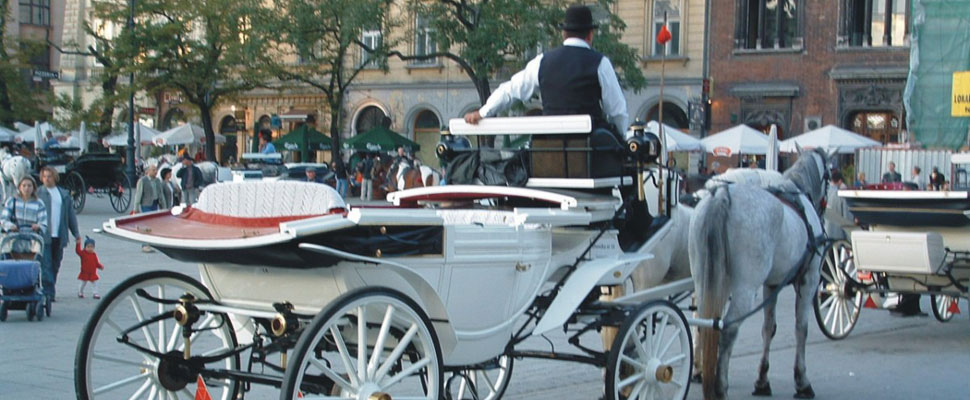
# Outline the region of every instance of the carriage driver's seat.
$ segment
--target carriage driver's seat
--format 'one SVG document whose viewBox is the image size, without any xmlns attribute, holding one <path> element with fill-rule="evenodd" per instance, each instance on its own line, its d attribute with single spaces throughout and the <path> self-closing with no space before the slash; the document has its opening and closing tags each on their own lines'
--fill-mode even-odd
<svg viewBox="0 0 970 400">
<path fill-rule="evenodd" d="M 324 215 L 339 209 L 347 209 L 344 201 L 336 190 L 326 184 L 294 181 L 245 181 L 243 182 L 226 182 L 209 185 L 202 192 L 198 201 L 193 207 L 210 214 L 249 218 L 258 218 L 294 216 Z"/>
</svg>

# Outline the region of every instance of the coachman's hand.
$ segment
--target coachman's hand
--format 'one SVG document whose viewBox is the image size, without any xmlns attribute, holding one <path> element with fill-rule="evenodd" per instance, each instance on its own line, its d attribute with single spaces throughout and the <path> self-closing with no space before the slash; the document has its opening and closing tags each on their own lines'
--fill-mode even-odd
<svg viewBox="0 0 970 400">
<path fill-rule="evenodd" d="M 482 119 L 483 119 L 482 115 L 481 115 L 478 110 L 467 113 L 466 113 L 464 118 L 467 123 L 475 125 L 476 124 Z"/>
</svg>

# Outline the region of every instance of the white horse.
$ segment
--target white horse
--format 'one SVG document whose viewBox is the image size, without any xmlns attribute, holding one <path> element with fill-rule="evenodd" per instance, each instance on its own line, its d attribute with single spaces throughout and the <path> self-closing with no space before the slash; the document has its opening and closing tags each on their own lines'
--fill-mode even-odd
<svg viewBox="0 0 970 400">
<path fill-rule="evenodd" d="M 9 154 L 6 149 L 0 149 L 0 197 L 0 205 L 4 201 L 16 190 L 17 184 L 24 177 L 30 175 L 31 168 L 31 164 L 30 160 L 22 156 Z"/>
<path fill-rule="evenodd" d="M 435 186 L 440 185 L 441 179 L 441 174 L 436 170 L 426 165 L 420 165 L 419 169 L 421 173 L 421 179 L 425 186 Z M 403 187 L 403 185 L 399 184 L 399 187 Z"/>
<path fill-rule="evenodd" d="M 202 173 L 202 181 L 204 186 L 217 182 L 218 170 L 218 164 L 210 161 L 205 161 L 193 164 L 200 169 Z M 170 166 L 172 170 L 172 182 L 177 185 L 181 185 L 181 180 L 177 176 L 178 171 L 183 168 L 182 164 L 179 161 Z"/>
<path fill-rule="evenodd" d="M 803 152 L 796 163 L 782 176 L 773 171 L 753 170 L 733 170 L 708 182 L 712 194 L 699 202 L 689 230 L 689 254 L 701 318 L 720 320 L 724 325 L 720 334 L 709 328 L 701 328 L 698 337 L 705 399 L 721 399 L 726 397 L 728 386 L 728 364 L 740 324 L 744 318 L 757 311 L 757 289 L 761 287 L 764 300 L 763 353 L 754 395 L 771 395 L 771 389 L 767 377 L 770 342 L 775 333 L 775 296 L 783 285 L 792 284 L 796 292 L 796 341 L 795 374 L 796 398 L 814 398 L 814 392 L 807 377 L 804 357 L 808 323 L 811 318 L 813 297 L 819 281 L 819 266 L 824 238 L 819 217 L 819 209 L 826 192 L 826 155 L 820 151 Z M 741 183 L 717 185 L 724 180 Z"/>
</svg>

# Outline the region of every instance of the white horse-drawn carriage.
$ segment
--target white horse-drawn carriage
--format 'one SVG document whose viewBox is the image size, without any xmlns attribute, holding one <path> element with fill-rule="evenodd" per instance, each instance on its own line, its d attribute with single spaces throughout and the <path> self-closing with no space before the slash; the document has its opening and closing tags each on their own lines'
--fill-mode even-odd
<svg viewBox="0 0 970 400">
<path fill-rule="evenodd" d="M 536 357 L 581 362 L 606 368 L 606 398 L 685 398 L 694 357 L 689 322 L 711 327 L 716 322 L 691 320 L 667 297 L 694 288 L 689 278 L 652 286 L 605 301 L 600 299 L 600 288 L 625 283 L 638 267 L 664 269 L 647 273 L 664 278 L 668 265 L 651 264 L 652 249 L 668 248 L 666 241 L 680 241 L 687 222 L 649 216 L 641 185 L 643 172 L 658 156 L 658 142 L 645 135 L 635 136 L 626 143 L 611 133 L 592 130 L 589 116 L 488 119 L 478 126 L 451 127 L 456 135 L 534 133 L 532 156 L 559 157 L 566 170 L 530 178 L 526 186 L 452 185 L 405 190 L 388 195 L 389 206 L 348 207 L 329 186 L 298 182 L 217 183 L 206 188 L 195 206 L 113 219 L 104 224 L 105 233 L 152 245 L 173 259 L 199 263 L 201 281 L 169 271 L 147 272 L 124 281 L 103 299 L 85 329 L 77 350 L 76 387 L 79 398 L 192 398 L 203 381 L 215 399 L 235 399 L 257 383 L 281 388 L 280 398 L 425 399 L 498 399 L 508 385 L 514 357 Z M 557 330 L 565 330 L 574 351 L 536 351 L 517 348 L 525 339 Z M 579 340 L 581 335 L 610 327 L 619 329 L 608 350 Z M 447 142 L 439 150 L 444 156 L 450 151 Z"/>
<path fill-rule="evenodd" d="M 933 315 L 941 322 L 948 322 L 959 310 L 959 298 L 970 299 L 970 189 L 962 185 L 946 191 L 904 191 L 901 184 L 884 184 L 861 190 L 843 190 L 838 193 L 847 203 L 849 211 L 868 229 L 852 231 L 850 240 L 837 241 L 829 248 L 822 266 L 822 276 L 815 305 L 818 325 L 831 340 L 845 338 L 855 326 L 865 302 L 871 302 L 870 307 L 878 307 L 883 297 L 890 293 L 930 295 Z M 957 165 L 970 163 L 970 154 L 954 154 L 952 162 Z"/>
</svg>

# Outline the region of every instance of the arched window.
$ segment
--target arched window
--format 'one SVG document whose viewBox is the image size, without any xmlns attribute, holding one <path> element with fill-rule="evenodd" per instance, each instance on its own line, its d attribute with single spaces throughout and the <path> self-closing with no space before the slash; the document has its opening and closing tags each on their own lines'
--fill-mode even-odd
<svg viewBox="0 0 970 400">
<path fill-rule="evenodd" d="M 165 115 L 160 126 L 161 130 L 164 131 L 178 126 L 187 122 L 184 112 L 179 108 L 171 108 Z"/>
<path fill-rule="evenodd" d="M 237 131 L 237 126 L 235 118 L 232 116 L 225 116 L 221 121 L 219 125 L 219 132 L 222 134 L 235 134 Z"/>
<path fill-rule="evenodd" d="M 368 106 L 359 113 L 355 123 L 355 130 L 358 135 L 379 126 L 389 126 L 390 120 L 380 108 L 376 106 Z"/>
<path fill-rule="evenodd" d="M 689 121 L 685 112 L 676 105 L 672 103 L 665 102 L 663 110 L 663 121 L 666 125 L 682 129 L 689 129 Z M 651 108 L 647 114 L 646 121 L 653 121 L 659 119 L 659 106 L 657 104 Z"/>
<path fill-rule="evenodd" d="M 440 130 L 441 124 L 437 115 L 432 110 L 423 110 L 418 114 L 413 127 L 414 139 L 420 146 L 421 150 L 416 153 L 416 157 L 424 164 L 434 167 L 437 166 L 437 159 L 435 153 L 435 149 L 440 138 Z"/>
</svg>

